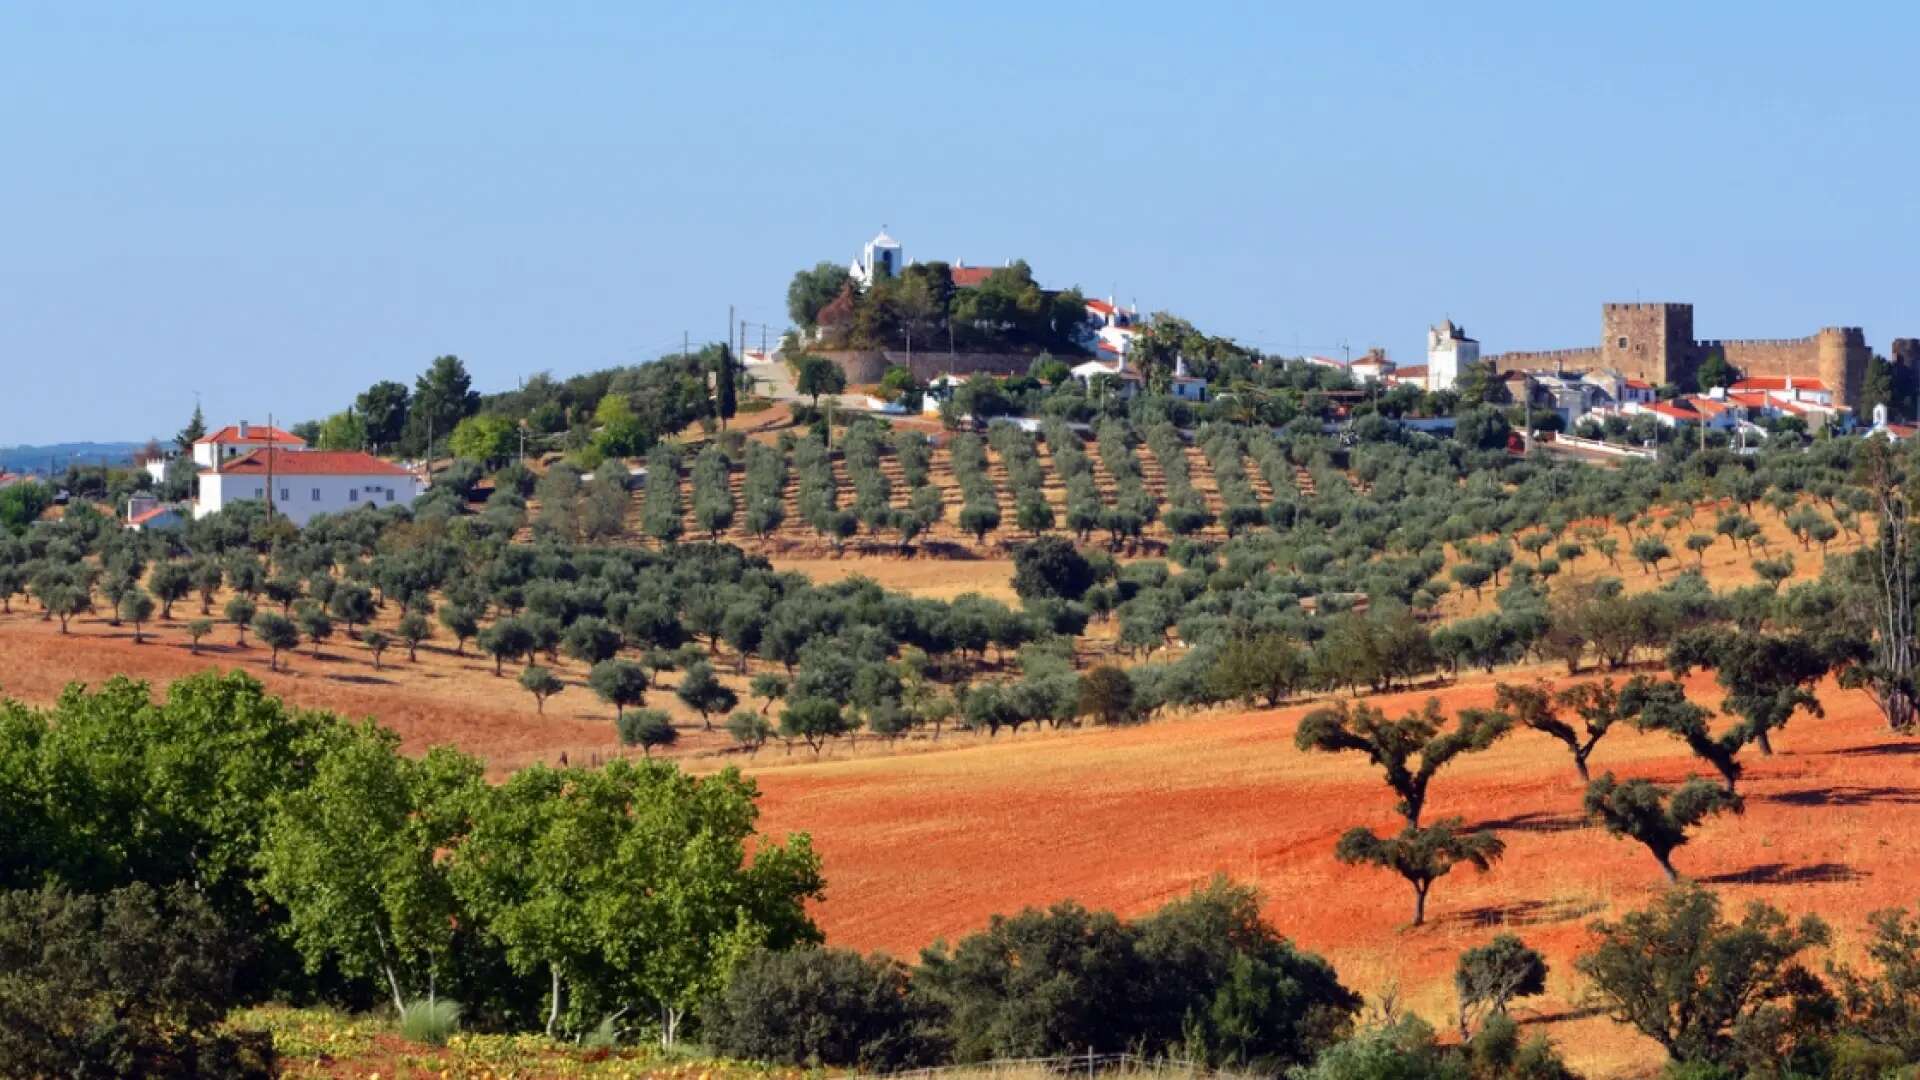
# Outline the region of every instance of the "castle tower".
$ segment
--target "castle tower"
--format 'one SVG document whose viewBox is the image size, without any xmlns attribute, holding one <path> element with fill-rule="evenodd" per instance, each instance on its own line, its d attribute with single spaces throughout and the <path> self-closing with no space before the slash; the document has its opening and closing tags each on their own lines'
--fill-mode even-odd
<svg viewBox="0 0 1920 1080">
<path fill-rule="evenodd" d="M 1827 327 L 1820 330 L 1815 339 L 1818 376 L 1834 394 L 1836 403 L 1857 408 L 1864 386 L 1864 380 L 1872 353 L 1866 343 L 1863 330 L 1856 327 Z"/>
<path fill-rule="evenodd" d="M 1479 362 L 1479 343 L 1465 334 L 1464 329 L 1445 319 L 1443 323 L 1429 328 L 1427 347 L 1427 391 L 1451 389 L 1463 368 Z"/>
<path fill-rule="evenodd" d="M 1608 303 L 1603 306 L 1601 367 L 1658 384 L 1684 383 L 1696 363 L 1692 305 L 1677 303 Z"/>
</svg>

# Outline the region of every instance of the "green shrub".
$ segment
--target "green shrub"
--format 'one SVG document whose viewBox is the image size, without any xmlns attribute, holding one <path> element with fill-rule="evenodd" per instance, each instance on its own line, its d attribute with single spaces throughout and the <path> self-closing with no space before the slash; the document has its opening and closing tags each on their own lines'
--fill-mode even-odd
<svg viewBox="0 0 1920 1080">
<path fill-rule="evenodd" d="M 447 999 L 419 1000 L 408 1003 L 399 1014 L 398 1026 L 402 1036 L 410 1041 L 438 1047 L 446 1045 L 450 1036 L 458 1031 L 461 1011 L 457 1003 Z"/>
</svg>

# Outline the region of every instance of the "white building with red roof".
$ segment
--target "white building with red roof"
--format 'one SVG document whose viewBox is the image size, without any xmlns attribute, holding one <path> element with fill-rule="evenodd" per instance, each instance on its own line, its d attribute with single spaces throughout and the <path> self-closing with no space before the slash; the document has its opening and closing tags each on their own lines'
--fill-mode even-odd
<svg viewBox="0 0 1920 1080">
<path fill-rule="evenodd" d="M 1748 377 L 1732 384 L 1730 391 L 1737 393 L 1762 393 L 1778 401 L 1803 405 L 1833 407 L 1834 393 L 1822 380 L 1815 378 L 1783 376 L 1779 377 Z"/>
<path fill-rule="evenodd" d="M 199 472 L 199 497 L 193 512 L 198 520 L 243 500 L 270 500 L 273 509 L 301 527 L 320 514 L 347 512 L 365 506 L 410 505 L 427 487 L 421 477 L 409 470 L 359 451 L 284 450 L 267 446 Z"/>
<path fill-rule="evenodd" d="M 230 425 L 196 440 L 193 446 L 193 461 L 203 469 L 211 469 L 221 462 L 242 456 L 258 449 L 273 447 L 283 450 L 298 450 L 307 447 L 305 440 L 278 428 L 241 421 L 236 425 Z"/>
</svg>

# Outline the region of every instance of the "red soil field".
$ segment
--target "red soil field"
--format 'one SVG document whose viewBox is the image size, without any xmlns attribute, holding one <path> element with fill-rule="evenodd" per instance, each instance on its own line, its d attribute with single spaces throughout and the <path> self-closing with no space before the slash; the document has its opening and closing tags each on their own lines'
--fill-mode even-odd
<svg viewBox="0 0 1920 1080">
<path fill-rule="evenodd" d="M 1066 899 L 1140 915 L 1221 871 L 1263 890 L 1267 915 L 1286 935 L 1332 959 L 1346 980 L 1375 999 L 1384 992 L 1443 1027 L 1452 1015 L 1451 969 L 1458 952 L 1509 929 L 1546 953 L 1554 967 L 1547 994 L 1517 1014 L 1544 1028 L 1579 1067 L 1598 1075 L 1641 1072 L 1659 1064 L 1657 1046 L 1587 1009 L 1570 960 L 1589 942 L 1589 923 L 1644 905 L 1664 884 L 1646 849 L 1582 822 L 1580 784 L 1562 744 L 1525 730 L 1442 771 L 1434 782 L 1426 820 L 1456 815 L 1501 832 L 1507 857 L 1483 877 L 1463 868 L 1434 886 L 1426 927 L 1410 928 L 1411 890 L 1388 872 L 1342 866 L 1331 855 L 1338 834 L 1355 824 L 1397 829 L 1391 794 L 1360 756 L 1300 753 L 1291 741 L 1304 706 L 1271 711 L 1203 714 L 1125 730 L 1020 735 L 949 752 L 760 769 L 767 831 L 808 831 L 824 859 L 829 894 L 816 912 L 832 943 L 913 956 L 922 945 L 980 928 L 991 914 Z M 1769 760 L 1746 754 L 1745 815 L 1712 820 L 1674 858 L 1682 873 L 1714 886 L 1732 913 L 1754 899 L 1830 920 L 1842 959 L 1855 956 L 1868 911 L 1915 901 L 1914 860 L 1920 853 L 1920 744 L 1889 736 L 1865 695 L 1823 687 L 1827 718 L 1795 717 Z M 1594 756 L 1593 770 L 1671 782 L 1706 770 L 1670 737 L 1624 730 L 1610 733 Z M 1450 709 L 1491 703 L 1493 680 L 1475 680 L 1437 692 Z M 1424 701 L 1422 691 L 1375 699 L 1391 715 Z M 1718 702 L 1710 676 L 1690 683 L 1697 701 Z"/>
</svg>

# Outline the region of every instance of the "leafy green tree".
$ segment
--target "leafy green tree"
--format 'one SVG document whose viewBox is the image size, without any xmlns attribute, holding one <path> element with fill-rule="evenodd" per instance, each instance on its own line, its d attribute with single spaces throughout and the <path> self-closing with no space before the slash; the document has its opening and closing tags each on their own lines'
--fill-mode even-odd
<svg viewBox="0 0 1920 1080">
<path fill-rule="evenodd" d="M 769 672 L 754 676 L 749 687 L 751 695 L 764 699 L 759 712 L 764 715 L 775 701 L 787 696 L 790 683 L 778 674 Z"/>
<path fill-rule="evenodd" d="M 397 625 L 396 630 L 399 639 L 407 646 L 409 662 L 417 662 L 417 652 L 420 644 L 432 638 L 432 626 L 424 614 L 417 612 L 409 612 L 402 616 Z"/>
<path fill-rule="evenodd" d="M 648 758 L 655 748 L 669 747 L 678 742 L 679 732 L 673 725 L 667 713 L 658 709 L 638 709 L 617 718 L 616 727 L 622 745 L 641 747 Z"/>
<path fill-rule="evenodd" d="M 333 635 L 334 627 L 332 620 L 317 603 L 309 603 L 298 611 L 295 618 L 301 634 L 312 644 L 314 658 L 319 658 L 321 645 Z"/>
<path fill-rule="evenodd" d="M 1237 637 L 1228 641 L 1220 650 L 1213 669 L 1214 689 L 1224 697 L 1241 700 L 1250 705 L 1257 701 L 1263 701 L 1272 708 L 1305 685 L 1309 668 L 1306 655 L 1291 638 L 1279 633 L 1264 633 L 1250 637 Z"/>
<path fill-rule="evenodd" d="M 1334 852 L 1341 863 L 1370 865 L 1393 871 L 1407 880 L 1415 895 L 1413 926 L 1423 925 L 1429 892 L 1433 884 L 1463 862 L 1484 873 L 1502 856 L 1506 845 L 1490 831 L 1466 831 L 1460 818 L 1445 819 L 1425 828 L 1411 823 L 1399 835 L 1382 838 L 1366 828 L 1354 827 L 1340 837 Z"/>
<path fill-rule="evenodd" d="M 503 675 L 503 663 L 507 659 L 531 656 L 538 646 L 534 633 L 525 620 L 518 618 L 506 618 L 498 620 L 478 634 L 478 643 L 481 649 L 495 660 L 494 673 L 496 677 Z"/>
<path fill-rule="evenodd" d="M 1671 551 L 1665 543 L 1659 539 L 1651 536 L 1644 535 L 1633 540 L 1631 549 L 1634 558 L 1658 577 L 1660 563 L 1665 560 L 1671 558 Z"/>
<path fill-rule="evenodd" d="M 1899 1063 L 1920 1059 L 1920 926 L 1904 908 L 1878 910 L 1867 916 L 1871 935 L 1863 951 L 1877 970 L 1862 970 L 1849 965 L 1829 965 L 1841 1007 L 1843 1033 L 1872 1047 L 1885 1048 Z"/>
<path fill-rule="evenodd" d="M 1509 1003 L 1518 998 L 1535 996 L 1545 992 L 1548 967 L 1544 957 L 1514 934 L 1502 933 L 1486 944 L 1464 951 L 1458 960 L 1453 977 L 1459 1004 L 1458 1024 L 1462 1039 L 1469 1039 L 1480 1018 L 1506 1015 Z"/>
<path fill-rule="evenodd" d="M 227 1012 L 243 1000 L 237 977 L 252 944 L 225 923 L 207 900 L 182 883 L 160 893 L 142 882 L 97 895 L 51 887 L 0 892 L 0 968 L 8 973 L 0 989 L 0 1060 L 9 1076 L 136 1076 L 175 1080 L 199 1077 L 251 1080 L 279 1074 L 270 1034 L 225 1027 Z"/>
<path fill-rule="evenodd" d="M 375 671 L 382 670 L 382 661 L 384 653 L 391 646 L 391 640 L 384 632 L 377 630 L 369 630 L 362 637 L 362 643 L 370 655 Z"/>
<path fill-rule="evenodd" d="M 923 995 L 913 995 L 908 968 L 881 954 L 868 958 L 850 950 L 807 948 L 781 952 L 756 950 L 741 959 L 703 1021 L 708 1041 L 718 1052 L 742 1058 L 806 1067 L 853 1067 L 880 1072 L 933 1065 L 944 1057 L 939 1013 Z"/>
<path fill-rule="evenodd" d="M 1827 1011 L 1827 991 L 1800 960 L 1801 954 L 1831 940 L 1826 925 L 1811 915 L 1791 925 L 1780 911 L 1755 902 L 1737 924 L 1722 919 L 1719 901 L 1709 890 L 1683 886 L 1658 895 L 1648 908 L 1593 926 L 1600 943 L 1574 963 L 1612 1019 L 1630 1025 L 1662 1046 L 1673 1061 L 1727 1066 L 1737 1070 L 1769 1070 L 1792 1058 L 1796 1039 L 1809 1021 Z"/>
<path fill-rule="evenodd" d="M 1400 797 L 1396 809 L 1411 828 L 1418 826 L 1433 775 L 1460 755 L 1489 748 L 1510 730 L 1512 720 L 1500 712 L 1478 709 L 1462 710 L 1455 719 L 1453 729 L 1448 731 L 1438 698 L 1429 698 L 1421 709 L 1390 721 L 1378 708 L 1344 702 L 1307 713 L 1296 730 L 1295 743 L 1300 750 L 1362 753 L 1383 771 L 1388 786 Z"/>
<path fill-rule="evenodd" d="M 817 317 L 821 309 L 851 287 L 852 281 L 848 268 L 838 263 L 823 260 L 811 269 L 796 272 L 789 286 L 787 300 L 789 314 L 795 325 L 811 331 L 817 324 Z"/>
<path fill-rule="evenodd" d="M 566 684 L 550 670 L 540 665 L 530 665 L 522 671 L 518 681 L 522 687 L 535 697 L 538 713 L 544 716 L 544 704 L 547 699 L 565 690 Z"/>
<path fill-rule="evenodd" d="M 368 722 L 320 756 L 311 784 L 282 796 L 267 827 L 260 854 L 263 890 L 287 910 L 289 935 L 312 973 L 332 964 L 351 977 L 378 977 L 400 1010 L 409 998 L 426 996 L 454 970 L 457 948 L 472 947 L 473 921 L 455 898 L 443 853 L 452 848 L 467 829 L 465 806 L 485 782 L 479 761 L 442 746 L 418 760 L 400 755 L 398 735 Z"/>
<path fill-rule="evenodd" d="M 271 649 L 270 670 L 278 670 L 278 657 L 284 651 L 290 651 L 298 646 L 301 633 L 290 618 L 269 612 L 258 614 L 253 620 L 251 626 L 256 638 Z"/>
<path fill-rule="evenodd" d="M 815 697 L 800 697 L 791 701 L 781 713 L 779 729 L 782 735 L 790 739 L 797 738 L 805 741 L 817 756 L 827 741 L 856 731 L 856 722 L 847 716 L 838 702 Z"/>
<path fill-rule="evenodd" d="M 1636 676 L 1621 690 L 1619 709 L 1641 730 L 1664 731 L 1685 742 L 1694 754 L 1713 766 L 1724 777 L 1727 794 L 1733 794 L 1743 769 L 1737 753 L 1755 736 L 1743 723 L 1717 736 L 1711 732 L 1709 711 L 1687 699 L 1684 688 L 1676 682 Z"/>
<path fill-rule="evenodd" d="M 563 635 L 563 651 L 569 656 L 591 667 L 616 656 L 624 643 L 619 631 L 607 620 L 593 616 L 582 616 L 569 625 Z"/>
<path fill-rule="evenodd" d="M 819 942 L 820 934 L 805 915 L 805 904 L 821 895 L 819 863 L 804 835 L 778 843 L 755 839 L 755 787 L 733 772 L 697 779 L 667 765 L 617 760 L 595 770 L 522 769 L 502 785 L 483 791 L 469 836 L 453 852 L 449 873 L 458 895 L 474 910 L 485 933 L 504 948 L 509 966 L 525 976 L 541 971 L 550 980 L 547 1031 L 566 1025 L 575 1032 L 620 1009 L 654 1011 L 663 1043 L 672 1045 L 689 1007 L 718 995 L 738 960 L 758 946 L 778 950 Z"/>
<path fill-rule="evenodd" d="M 1716 350 L 1709 353 L 1699 365 L 1696 371 L 1696 381 L 1698 389 L 1702 393 L 1715 388 L 1724 388 L 1732 385 L 1738 378 L 1738 373 L 1726 360 L 1722 352 Z"/>
<path fill-rule="evenodd" d="M 368 442 L 365 426 L 361 418 L 351 408 L 331 415 L 321 422 L 313 442 L 316 449 L 350 451 L 364 450 Z"/>
<path fill-rule="evenodd" d="M 1668 667 L 1678 679 L 1697 667 L 1710 667 L 1726 693 L 1720 708 L 1742 718 L 1745 732 L 1765 755 L 1771 755 L 1770 733 L 1784 726 L 1794 713 L 1802 709 L 1816 716 L 1824 716 L 1824 709 L 1811 687 L 1831 670 L 1831 661 L 1815 643 L 1800 635 L 1744 633 L 1704 627 L 1678 636 L 1668 650 Z"/>
<path fill-rule="evenodd" d="M 506 417 L 493 414 L 481 414 L 462 419 L 452 431 L 448 445 L 454 455 L 486 465 L 493 465 L 513 457 L 517 432 L 512 421 Z"/>
<path fill-rule="evenodd" d="M 712 715 L 730 712 L 739 702 L 737 694 L 720 682 L 710 664 L 703 660 L 686 666 L 676 690 L 676 696 L 686 705 L 701 715 L 704 730 L 712 731 Z"/>
<path fill-rule="evenodd" d="M 1124 669 L 1108 665 L 1103 665 L 1090 670 L 1079 682 L 1076 709 L 1077 714 L 1093 717 L 1097 722 L 1111 726 L 1131 722 L 1138 717 L 1136 689 L 1131 678 Z"/>
<path fill-rule="evenodd" d="M 160 603 L 162 620 L 172 621 L 172 606 L 174 602 L 186 596 L 192 588 L 191 576 L 187 566 L 179 562 L 167 561 L 156 564 L 148 577 L 148 588 L 154 598 Z"/>
<path fill-rule="evenodd" d="M 438 609 L 438 617 L 441 625 L 456 637 L 456 656 L 464 656 L 464 642 L 478 634 L 478 615 L 474 609 L 463 604 L 450 603 Z"/>
<path fill-rule="evenodd" d="M 616 723 L 624 719 L 626 707 L 643 705 L 650 682 L 646 668 L 631 660 L 611 659 L 595 665 L 589 672 L 588 684 L 602 700 L 616 706 Z"/>
<path fill-rule="evenodd" d="M 1617 784 L 1611 771 L 1590 784 L 1585 796 L 1586 813 L 1600 821 L 1610 833 L 1640 842 L 1650 850 L 1670 882 L 1679 878 L 1670 861 L 1671 852 L 1688 841 L 1687 832 L 1712 815 L 1731 810 L 1737 813 L 1742 808 L 1738 796 L 1709 781 L 1695 778 L 1676 788 L 1661 788 L 1641 778 Z"/>
<path fill-rule="evenodd" d="M 811 407 L 817 410 L 820 396 L 825 395 L 836 395 L 844 392 L 847 384 L 845 370 L 828 358 L 805 353 L 794 361 L 796 375 L 796 391 L 809 397 Z"/>
<path fill-rule="evenodd" d="M 759 750 L 774 733 L 773 724 L 761 713 L 750 710 L 742 709 L 731 713 L 726 724 L 727 731 L 737 745 L 755 756 Z"/>
<path fill-rule="evenodd" d="M 197 403 L 188 423 L 175 437 L 174 442 L 181 454 L 190 456 L 196 442 L 208 434 L 202 407 Z"/>
<path fill-rule="evenodd" d="M 1040 538 L 1020 546 L 1014 553 L 1014 589 L 1023 601 L 1054 599 L 1074 601 L 1080 600 L 1097 581 L 1091 564 L 1066 538 L 1049 536 Z"/>
<path fill-rule="evenodd" d="M 201 642 L 212 632 L 213 624 L 211 620 L 203 619 L 194 619 L 187 624 L 186 631 L 190 640 L 190 650 L 192 654 L 198 655 Z"/>
<path fill-rule="evenodd" d="M 53 504 L 53 492 L 44 484 L 32 481 L 22 481 L 0 490 L 0 527 L 16 535 L 21 534 Z"/>
<path fill-rule="evenodd" d="M 238 647 L 246 648 L 246 632 L 258 613 L 257 607 L 252 600 L 243 595 L 237 595 L 230 598 L 224 607 L 223 614 L 226 620 L 236 628 Z"/>
<path fill-rule="evenodd" d="M 401 441 L 406 430 L 411 396 L 406 386 L 399 382 L 383 380 L 374 384 L 356 398 L 354 410 L 361 419 L 366 442 L 376 452 L 393 448 Z"/>
<path fill-rule="evenodd" d="M 408 418 L 408 442 L 422 453 L 431 456 L 434 448 L 447 439 L 459 423 L 479 409 L 479 395 L 471 388 L 471 379 L 461 361 L 455 356 L 439 356 L 416 381 Z"/>
<path fill-rule="evenodd" d="M 1516 723 L 1547 735 L 1567 745 L 1582 783 L 1589 782 L 1588 759 L 1600 740 L 1623 718 L 1618 703 L 1618 692 L 1609 678 L 1603 683 L 1578 683 L 1555 694 L 1545 682 L 1533 685 L 1499 684 L 1496 689 L 1495 709 L 1513 718 Z M 1570 709 L 1581 719 L 1583 730 L 1578 730 L 1560 715 L 1562 709 Z"/>
<path fill-rule="evenodd" d="M 64 583 L 56 583 L 47 588 L 37 591 L 44 610 L 59 620 L 61 635 L 68 635 L 70 618 L 90 609 L 90 600 L 85 590 L 77 586 Z"/>
<path fill-rule="evenodd" d="M 121 618 L 133 624 L 135 629 L 134 642 L 137 646 L 145 641 L 142 631 L 144 624 L 152 618 L 156 607 L 154 599 L 150 594 L 136 586 L 121 596 L 118 603 L 118 613 Z"/>
</svg>

